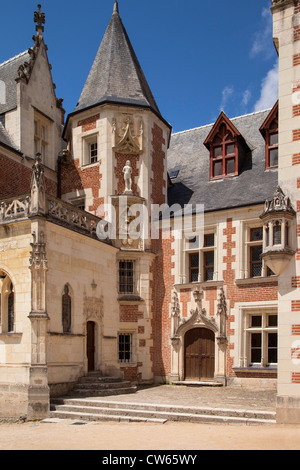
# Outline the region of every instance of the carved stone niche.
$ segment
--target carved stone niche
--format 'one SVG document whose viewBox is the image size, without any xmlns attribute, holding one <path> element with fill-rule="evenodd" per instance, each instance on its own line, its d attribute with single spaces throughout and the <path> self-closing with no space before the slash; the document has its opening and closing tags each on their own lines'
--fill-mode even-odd
<svg viewBox="0 0 300 470">
<path fill-rule="evenodd" d="M 263 223 L 263 249 L 262 258 L 270 269 L 278 276 L 284 271 L 293 256 L 294 256 L 295 252 L 292 247 L 292 229 L 294 226 L 296 214 L 288 197 L 286 197 L 281 188 L 278 186 L 273 196 L 265 202 L 265 206 L 264 211 L 260 217 Z"/>
</svg>

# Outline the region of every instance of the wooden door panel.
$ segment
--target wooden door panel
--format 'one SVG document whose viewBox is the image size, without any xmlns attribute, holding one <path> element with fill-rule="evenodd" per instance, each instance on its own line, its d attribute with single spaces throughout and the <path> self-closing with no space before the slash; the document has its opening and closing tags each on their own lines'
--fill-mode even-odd
<svg viewBox="0 0 300 470">
<path fill-rule="evenodd" d="M 88 322 L 87 325 L 87 350 L 88 366 L 88 370 L 92 372 L 95 368 L 95 323 L 93 322 Z"/>
<path fill-rule="evenodd" d="M 185 336 L 185 344 L 184 348 L 185 358 L 185 380 L 203 380 L 212 379 L 214 376 L 215 344 L 215 339 L 214 334 L 211 330 L 204 328 L 196 328 L 187 332 Z"/>
</svg>

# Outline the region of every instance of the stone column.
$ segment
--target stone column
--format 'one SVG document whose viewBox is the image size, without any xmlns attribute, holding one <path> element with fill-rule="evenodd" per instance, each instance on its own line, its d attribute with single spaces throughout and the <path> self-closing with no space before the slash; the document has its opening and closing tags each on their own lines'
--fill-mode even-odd
<svg viewBox="0 0 300 470">
<path fill-rule="evenodd" d="M 47 323 L 49 319 L 46 308 L 46 279 L 47 267 L 45 235 L 45 221 L 36 218 L 32 220 L 32 230 L 33 242 L 31 243 L 32 249 L 30 261 L 31 279 L 31 310 L 29 317 L 31 324 L 31 361 L 28 396 L 28 418 L 33 419 L 40 419 L 49 416 L 49 392 L 47 372 L 46 353 Z"/>
</svg>

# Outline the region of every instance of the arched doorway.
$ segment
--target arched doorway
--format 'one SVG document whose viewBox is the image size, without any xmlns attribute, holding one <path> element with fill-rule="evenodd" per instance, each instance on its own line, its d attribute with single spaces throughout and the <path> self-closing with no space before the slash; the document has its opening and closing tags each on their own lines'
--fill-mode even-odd
<svg viewBox="0 0 300 470">
<path fill-rule="evenodd" d="M 95 327 L 95 323 L 91 321 L 90 321 L 88 322 L 87 323 L 87 351 L 88 367 L 88 371 L 94 371 L 95 369 L 95 344 L 96 346 L 95 337 L 95 331 L 96 331 Z"/>
<path fill-rule="evenodd" d="M 185 366 L 184 370 L 185 376 L 185 380 L 210 380 L 214 378 L 215 366 L 215 335 L 213 331 L 207 328 L 193 328 L 186 332 L 184 339 L 184 360 Z"/>
</svg>

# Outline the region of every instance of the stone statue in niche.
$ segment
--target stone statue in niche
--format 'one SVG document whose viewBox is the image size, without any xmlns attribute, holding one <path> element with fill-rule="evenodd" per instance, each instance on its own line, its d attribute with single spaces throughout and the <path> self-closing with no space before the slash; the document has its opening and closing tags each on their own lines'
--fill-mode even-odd
<svg viewBox="0 0 300 470">
<path fill-rule="evenodd" d="M 124 178 L 125 184 L 125 189 L 124 194 L 132 194 L 132 171 L 131 162 L 128 160 L 126 163 L 126 164 L 123 169 Z"/>
</svg>

